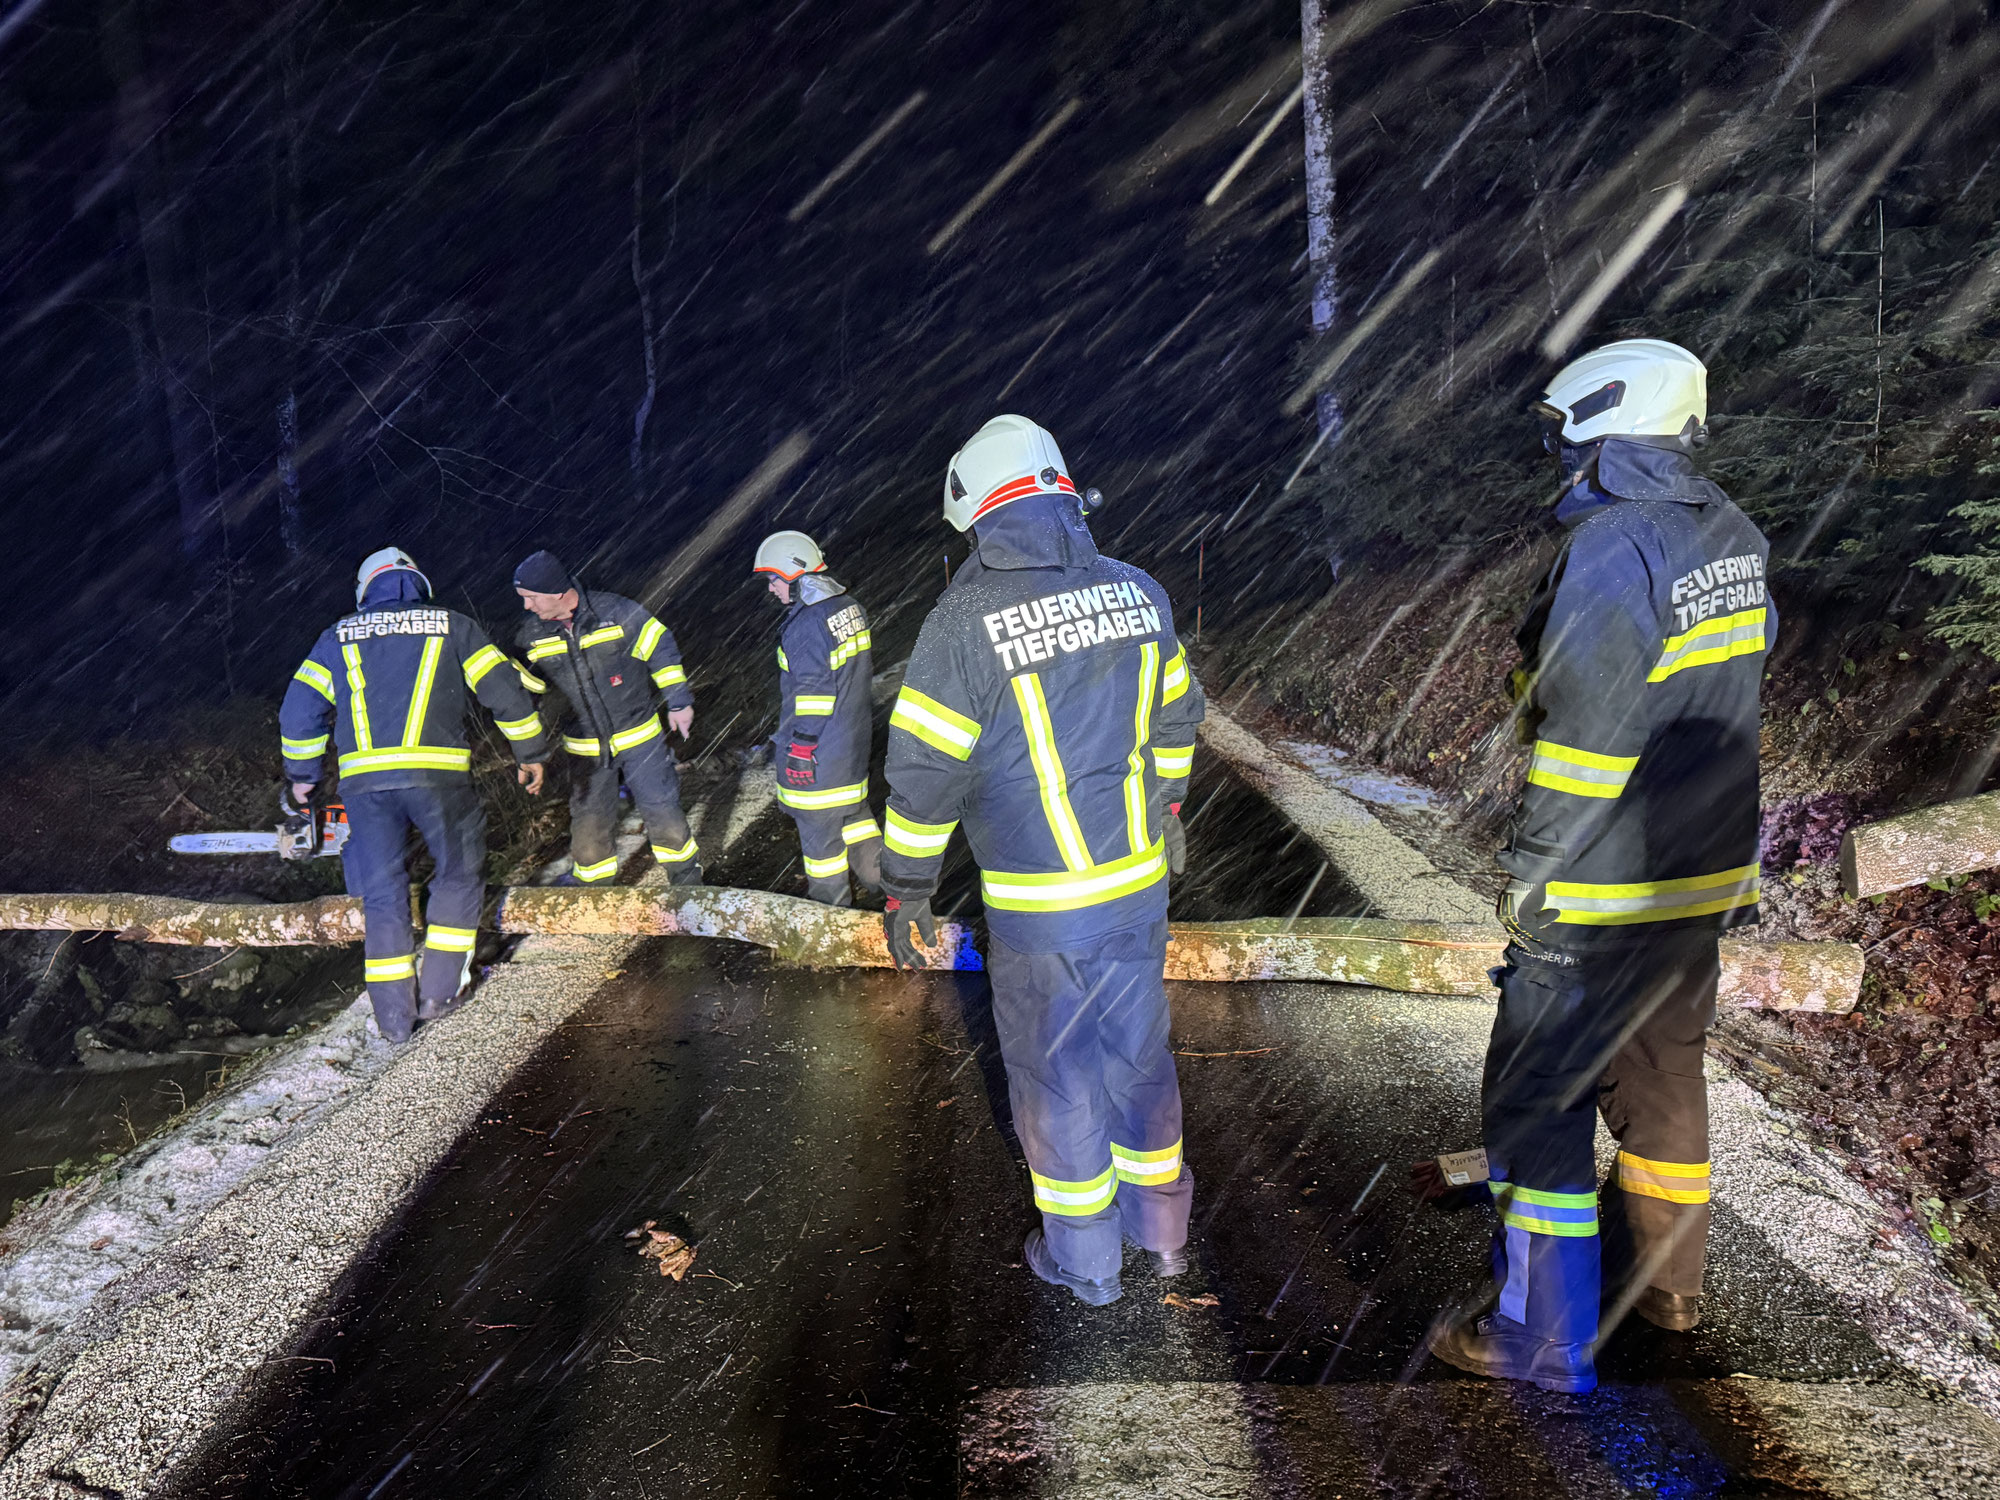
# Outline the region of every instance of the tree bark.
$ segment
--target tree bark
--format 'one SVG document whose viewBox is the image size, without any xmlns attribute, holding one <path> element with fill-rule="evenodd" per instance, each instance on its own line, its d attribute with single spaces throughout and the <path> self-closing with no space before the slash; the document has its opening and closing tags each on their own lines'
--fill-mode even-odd
<svg viewBox="0 0 2000 1500">
<path fill-rule="evenodd" d="M 2000 866 L 2000 791 L 1933 806 L 1848 830 L 1843 838 L 1840 861 L 1842 888 L 1850 898 L 1873 896 L 1940 878 Z"/>
<path fill-rule="evenodd" d="M 1482 995 L 1492 993 L 1487 971 L 1500 961 L 1506 935 L 1497 926 L 1375 919 L 1270 919 L 1222 923 L 1171 925 L 1166 977 L 1201 981 L 1318 981 L 1370 986 L 1409 993 Z M 490 926 L 504 933 L 713 937 L 764 946 L 782 961 L 808 967 L 889 967 L 880 917 L 768 892 L 727 888 L 613 887 L 604 890 L 517 886 L 504 890 Z M 0 928 L 112 932 L 127 940 L 212 946 L 326 945 L 359 942 L 363 934 L 360 902 L 348 896 L 287 905 L 219 905 L 151 895 L 14 895 L 0 896 Z M 1855 944 L 1723 941 L 1722 994 L 1729 1002 L 1748 1007 L 1842 1013 L 1852 1010 L 1861 990 L 1862 956 Z M 965 969 L 982 967 L 966 927 L 943 922 L 929 968 Z"/>
<path fill-rule="evenodd" d="M 285 31 L 274 84 L 277 106 L 273 142 L 274 215 L 281 225 L 283 250 L 283 356 L 284 386 L 276 406 L 277 447 L 276 458 L 280 538 L 288 557 L 296 562 L 306 553 L 307 529 L 299 464 L 298 386 L 303 358 L 302 257 L 303 253 L 300 190 L 297 55 L 300 18 L 296 13 Z"/>
<path fill-rule="evenodd" d="M 1336 184 L 1331 148 L 1327 42 L 1324 23 L 1325 0 L 1302 0 L 1301 13 L 1308 257 L 1311 275 L 1311 318 L 1315 338 L 1324 339 L 1334 327 L 1339 312 L 1335 222 Z M 1339 441 L 1344 413 L 1337 391 L 1329 386 L 1316 393 L 1315 408 L 1321 440 L 1330 447 Z"/>
<path fill-rule="evenodd" d="M 140 0 L 107 0 L 104 13 L 104 55 L 108 72 L 117 85 L 116 148 L 126 160 L 138 213 L 139 242 L 147 279 L 153 384 L 163 407 L 184 554 L 193 562 L 212 556 L 219 533 L 221 511 L 207 472 L 209 448 L 198 394 L 206 346 L 186 279 L 187 254 L 177 220 L 182 208 L 174 188 L 165 140 L 165 112 L 160 103 L 161 85 L 147 67 L 144 12 Z"/>
</svg>

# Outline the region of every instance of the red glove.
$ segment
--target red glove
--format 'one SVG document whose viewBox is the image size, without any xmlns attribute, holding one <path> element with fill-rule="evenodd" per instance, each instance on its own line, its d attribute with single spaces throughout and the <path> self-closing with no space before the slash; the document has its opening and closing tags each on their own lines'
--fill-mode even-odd
<svg viewBox="0 0 2000 1500">
<path fill-rule="evenodd" d="M 813 786 L 816 781 L 817 771 L 815 754 L 817 745 L 794 741 L 789 747 L 785 761 L 784 772 L 786 781 L 794 787 L 805 788 Z"/>
</svg>

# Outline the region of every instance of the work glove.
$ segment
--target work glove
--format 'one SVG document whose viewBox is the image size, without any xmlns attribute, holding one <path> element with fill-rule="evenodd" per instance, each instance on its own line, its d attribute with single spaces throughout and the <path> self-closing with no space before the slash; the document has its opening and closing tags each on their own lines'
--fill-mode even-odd
<svg viewBox="0 0 2000 1500">
<path fill-rule="evenodd" d="M 920 936 L 922 948 L 934 948 L 938 942 L 937 926 L 928 897 L 906 904 L 891 896 L 886 902 L 884 916 L 884 931 L 892 961 L 898 969 L 922 969 L 928 966 L 928 958 L 910 938 L 910 925 L 914 923 Z"/>
<path fill-rule="evenodd" d="M 1522 904 L 1534 889 L 1530 884 L 1517 878 L 1512 878 L 1501 895 L 1496 906 L 1496 917 L 1511 937 L 1527 941 L 1533 941 L 1532 936 L 1525 931 L 1520 924 Z"/>
<path fill-rule="evenodd" d="M 1165 846 L 1170 873 L 1175 877 L 1185 872 L 1187 851 L 1185 831 L 1179 817 L 1180 803 L 1169 805 L 1163 828 Z"/>
<path fill-rule="evenodd" d="M 807 788 L 815 785 L 817 773 L 816 758 L 816 744 L 809 742 L 800 742 L 795 740 L 789 747 L 784 764 L 784 778 L 789 785 L 799 788 Z"/>
</svg>

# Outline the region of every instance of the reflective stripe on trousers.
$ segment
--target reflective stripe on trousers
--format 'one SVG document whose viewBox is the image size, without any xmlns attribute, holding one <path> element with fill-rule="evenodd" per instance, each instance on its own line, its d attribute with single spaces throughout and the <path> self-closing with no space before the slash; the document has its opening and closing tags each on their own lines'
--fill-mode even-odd
<svg viewBox="0 0 2000 1500">
<path fill-rule="evenodd" d="M 1064 1270 L 1092 1281 L 1116 1275 L 1124 1237 L 1153 1250 L 1176 1250 L 1185 1243 L 1193 1180 L 1181 1162 L 1181 1101 L 1168 1039 L 1168 1016 L 1162 976 L 1167 928 L 1164 920 L 1109 934 L 1081 952 L 1034 954 L 1015 950 L 996 937 L 988 942 L 994 1018 L 1007 1073 L 1014 1120 L 1030 1168 L 1030 1188 L 1052 1253 Z"/>
</svg>

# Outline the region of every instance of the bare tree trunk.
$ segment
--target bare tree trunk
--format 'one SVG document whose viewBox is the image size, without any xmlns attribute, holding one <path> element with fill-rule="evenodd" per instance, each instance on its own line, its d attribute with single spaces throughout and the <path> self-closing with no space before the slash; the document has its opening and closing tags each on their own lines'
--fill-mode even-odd
<svg viewBox="0 0 2000 1500">
<path fill-rule="evenodd" d="M 640 307 L 644 380 L 644 391 L 634 411 L 630 455 L 630 466 L 634 504 L 645 504 L 648 494 L 644 444 L 645 433 L 657 395 L 657 373 L 655 339 L 655 313 L 651 285 L 643 257 L 646 107 L 649 100 L 643 88 L 644 57 L 639 58 L 634 70 L 635 92 L 633 146 L 632 212 L 630 270 Z"/>
<path fill-rule="evenodd" d="M 1301 17 L 1308 257 L 1311 277 L 1311 315 L 1315 342 L 1324 345 L 1337 322 L 1339 310 L 1335 221 L 1336 185 L 1331 151 L 1327 45 L 1325 31 L 1325 0 L 1301 0 Z M 1331 450 L 1339 444 L 1344 425 L 1344 410 L 1337 387 L 1330 381 L 1314 394 L 1318 436 L 1314 447 Z M 1344 560 L 1344 544 L 1336 530 L 1328 543 L 1328 564 L 1337 583 Z"/>
<path fill-rule="evenodd" d="M 176 221 L 182 208 L 174 192 L 163 136 L 165 113 L 160 104 L 158 83 L 147 73 L 141 0 L 108 0 L 104 12 L 104 52 L 107 69 L 118 86 L 116 148 L 126 158 L 138 212 L 139 239 L 147 278 L 155 382 L 164 410 L 184 554 L 192 560 L 212 555 L 221 512 L 207 475 L 208 445 L 198 379 L 206 351 L 199 318 L 185 284 L 186 249 Z"/>
<path fill-rule="evenodd" d="M 297 560 L 305 553 L 307 531 L 299 469 L 298 398 L 303 322 L 301 299 L 302 228 L 299 195 L 299 127 L 297 115 L 297 41 L 299 18 L 295 15 L 285 34 L 275 82 L 279 114 L 273 134 L 275 209 L 283 229 L 284 364 L 285 382 L 276 410 L 278 443 L 276 463 L 281 541 L 289 558 Z"/>
<path fill-rule="evenodd" d="M 1304 75 L 1303 112 L 1304 116 L 1308 251 L 1312 280 L 1311 312 L 1314 335 L 1323 339 L 1332 329 L 1339 315 L 1335 223 L 1336 184 L 1331 153 L 1326 46 L 1323 13 L 1325 0 L 1302 0 L 1302 38 Z M 1317 393 L 1316 412 L 1320 431 L 1329 446 L 1338 440 L 1344 414 L 1337 391 L 1328 386 Z"/>
<path fill-rule="evenodd" d="M 1507 936 L 1497 925 L 1377 919 L 1270 919 L 1170 925 L 1167 976 L 1210 981 L 1328 981 L 1422 994 L 1491 994 L 1490 967 L 1500 960 Z M 891 963 L 880 922 L 874 915 L 763 891 L 733 888 L 636 886 L 587 889 L 516 887 L 505 890 L 490 925 L 503 933 L 719 937 L 769 948 L 784 962 L 811 967 L 887 967 Z M 327 945 L 360 942 L 363 925 L 359 898 L 333 896 L 309 902 L 255 906 L 213 904 L 152 895 L 0 894 L 0 928 L 52 931 L 111 931 L 124 940 L 204 946 Z M 1842 1014 L 1852 1009 L 1862 984 L 1863 954 L 1854 943 L 1723 940 L 1721 994 L 1730 1004 Z M 972 933 L 958 923 L 939 923 L 940 944 L 927 952 L 929 968 L 978 967 Z"/>
</svg>

